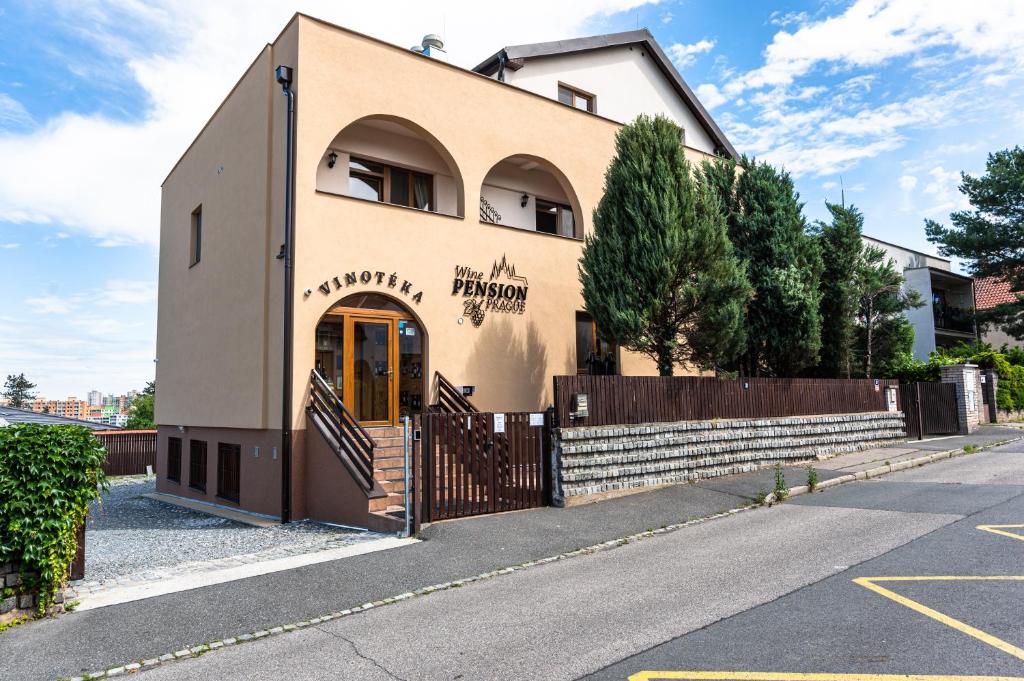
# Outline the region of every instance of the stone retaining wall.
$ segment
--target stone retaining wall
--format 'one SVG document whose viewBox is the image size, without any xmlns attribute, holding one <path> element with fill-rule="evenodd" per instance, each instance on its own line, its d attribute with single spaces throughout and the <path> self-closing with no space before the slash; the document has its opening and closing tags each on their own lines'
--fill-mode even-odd
<svg viewBox="0 0 1024 681">
<path fill-rule="evenodd" d="M 0 564 L 0 624 L 4 624 L 23 617 L 35 615 L 39 604 L 37 592 L 25 589 L 23 585 L 19 563 Z M 54 612 L 63 610 L 64 592 L 59 590 L 49 611 Z"/>
<path fill-rule="evenodd" d="M 559 431 L 559 475 L 563 494 L 567 499 L 752 471 L 762 466 L 818 459 L 893 443 L 906 437 L 903 412 L 872 412 L 854 414 L 680 422 L 627 426 L 564 428 Z"/>
</svg>

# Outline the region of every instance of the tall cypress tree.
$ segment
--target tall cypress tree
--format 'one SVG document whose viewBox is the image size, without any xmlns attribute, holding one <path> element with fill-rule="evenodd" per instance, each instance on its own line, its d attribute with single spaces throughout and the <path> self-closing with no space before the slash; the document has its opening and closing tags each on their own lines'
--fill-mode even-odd
<svg viewBox="0 0 1024 681">
<path fill-rule="evenodd" d="M 818 372 L 819 376 L 835 378 L 842 377 L 849 378 L 853 371 L 851 351 L 855 334 L 855 319 L 859 304 L 854 284 L 862 248 L 862 238 L 863 216 L 856 207 L 825 203 L 832 217 L 831 223 L 817 222 L 816 231 L 823 258 L 820 286 L 821 346 Z"/>
<path fill-rule="evenodd" d="M 749 296 L 749 286 L 727 236 L 723 212 L 714 193 L 694 184 L 690 166 L 684 156 L 680 129 L 666 117 L 641 116 L 617 133 L 616 154 L 606 173 L 603 197 L 594 212 L 594 234 L 587 237 L 578 269 L 584 301 L 602 335 L 626 348 L 653 357 L 662 376 L 672 375 L 676 363 L 691 363 L 707 368 L 732 359 L 743 344 L 743 307 Z"/>
<path fill-rule="evenodd" d="M 807 232 L 799 196 L 788 173 L 744 156 L 738 164 L 733 160 L 704 161 L 700 173 L 700 184 L 717 194 L 726 211 L 729 235 L 737 254 L 746 265 L 748 277 L 754 290 L 754 298 L 747 307 L 745 320 L 747 344 L 735 367 L 744 375 L 795 376 L 817 363 L 821 339 L 820 294 L 818 286 L 821 267 L 821 256 L 816 242 Z"/>
</svg>

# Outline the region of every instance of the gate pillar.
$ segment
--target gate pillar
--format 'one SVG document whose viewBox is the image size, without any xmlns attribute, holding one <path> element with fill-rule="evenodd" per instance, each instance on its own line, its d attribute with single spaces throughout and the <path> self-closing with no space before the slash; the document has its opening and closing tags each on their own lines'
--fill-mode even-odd
<svg viewBox="0 0 1024 681">
<path fill-rule="evenodd" d="M 976 430 L 980 422 L 981 398 L 982 385 L 978 366 L 973 364 L 958 364 L 941 367 L 941 383 L 953 383 L 956 387 L 958 415 L 960 434 L 968 434 Z"/>
</svg>

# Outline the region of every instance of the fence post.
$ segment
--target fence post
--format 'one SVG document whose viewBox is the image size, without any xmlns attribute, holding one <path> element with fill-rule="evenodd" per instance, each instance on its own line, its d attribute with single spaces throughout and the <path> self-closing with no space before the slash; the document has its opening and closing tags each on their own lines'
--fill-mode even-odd
<svg viewBox="0 0 1024 681">
<path fill-rule="evenodd" d="M 923 422 L 923 411 L 922 407 L 920 381 L 914 384 L 915 390 L 915 406 L 918 424 L 918 440 L 924 440 L 925 432 Z"/>
</svg>

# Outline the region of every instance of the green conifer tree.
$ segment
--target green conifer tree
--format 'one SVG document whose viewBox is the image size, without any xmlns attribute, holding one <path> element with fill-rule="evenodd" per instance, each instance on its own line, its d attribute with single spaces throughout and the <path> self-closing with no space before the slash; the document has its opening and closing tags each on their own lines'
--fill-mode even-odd
<svg viewBox="0 0 1024 681">
<path fill-rule="evenodd" d="M 743 307 L 749 297 L 749 286 L 727 236 L 722 209 L 713 191 L 695 184 L 681 142 L 681 130 L 667 118 L 641 116 L 617 132 L 616 154 L 606 173 L 603 197 L 594 212 L 594 234 L 587 237 L 579 267 L 584 302 L 604 337 L 632 351 L 646 354 L 656 361 L 660 375 L 672 375 L 675 364 L 690 363 L 709 368 L 732 359 L 743 345 Z"/>
<path fill-rule="evenodd" d="M 744 156 L 738 163 L 731 160 L 703 162 L 700 173 L 700 185 L 717 194 L 726 211 L 729 237 L 745 267 L 755 295 L 747 307 L 745 322 L 747 341 L 736 367 L 743 375 L 794 376 L 817 364 L 821 340 L 821 331 L 819 278 L 822 265 L 816 241 L 808 234 L 798 195 L 789 174 Z"/>
<path fill-rule="evenodd" d="M 850 377 L 853 371 L 851 351 L 854 340 L 855 317 L 859 303 L 854 285 L 862 248 L 863 216 L 856 207 L 825 203 L 833 219 L 829 223 L 818 222 L 815 229 L 823 262 L 820 284 L 821 348 L 818 375 L 831 378 Z"/>
</svg>

